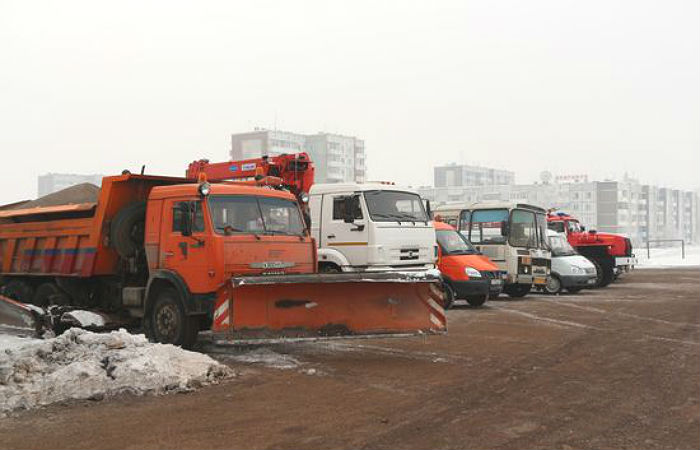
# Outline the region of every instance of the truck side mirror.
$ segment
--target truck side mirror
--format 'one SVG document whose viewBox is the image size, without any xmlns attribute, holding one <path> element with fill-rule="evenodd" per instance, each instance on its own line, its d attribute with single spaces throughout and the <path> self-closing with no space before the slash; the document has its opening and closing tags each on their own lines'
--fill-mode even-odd
<svg viewBox="0 0 700 450">
<path fill-rule="evenodd" d="M 344 214 L 343 218 L 345 223 L 354 223 L 355 202 L 356 196 L 344 196 Z"/>
<path fill-rule="evenodd" d="M 585 231 L 586 231 L 586 227 L 582 225 L 581 224 L 580 228 L 582 232 Z"/>
<path fill-rule="evenodd" d="M 432 218 L 433 216 L 431 208 L 430 200 L 426 199 L 425 201 L 425 205 L 426 211 L 428 218 Z"/>
<path fill-rule="evenodd" d="M 180 218 L 180 229 L 182 236 L 192 236 L 194 205 L 190 202 L 179 202 Z"/>
</svg>

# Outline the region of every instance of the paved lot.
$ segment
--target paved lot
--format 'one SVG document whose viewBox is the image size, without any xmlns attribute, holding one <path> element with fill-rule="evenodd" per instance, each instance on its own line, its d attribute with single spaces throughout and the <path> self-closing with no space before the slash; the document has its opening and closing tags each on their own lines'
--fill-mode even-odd
<svg viewBox="0 0 700 450">
<path fill-rule="evenodd" d="M 75 402 L 0 420 L 0 448 L 489 448 L 699 448 L 700 442 L 700 269 L 638 270 L 606 289 L 553 297 L 535 295 L 519 300 L 490 301 L 482 309 L 455 309 L 448 312 L 449 334 L 445 336 L 339 341 L 329 343 L 268 347 L 243 354 L 244 358 L 268 363 L 242 363 L 240 350 L 214 356 L 241 370 L 238 379 L 190 394 L 140 398 L 128 396 L 101 402 Z"/>
</svg>

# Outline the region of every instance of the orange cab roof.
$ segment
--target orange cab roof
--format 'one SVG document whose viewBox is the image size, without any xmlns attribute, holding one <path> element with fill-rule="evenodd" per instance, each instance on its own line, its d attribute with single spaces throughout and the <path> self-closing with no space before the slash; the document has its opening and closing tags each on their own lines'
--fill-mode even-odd
<svg viewBox="0 0 700 450">
<path fill-rule="evenodd" d="M 294 201 L 297 199 L 292 194 L 286 191 L 282 191 L 263 187 L 249 186 L 233 183 L 210 183 L 210 195 L 243 195 L 260 196 L 282 198 Z M 199 183 L 192 182 L 188 183 L 164 186 L 158 186 L 153 188 L 149 197 L 151 199 L 160 199 L 168 197 L 181 196 L 189 196 L 198 195 L 198 189 Z"/>
<path fill-rule="evenodd" d="M 456 231 L 455 227 L 447 223 L 439 221 L 434 221 L 434 228 L 437 230 L 449 230 Z"/>
</svg>

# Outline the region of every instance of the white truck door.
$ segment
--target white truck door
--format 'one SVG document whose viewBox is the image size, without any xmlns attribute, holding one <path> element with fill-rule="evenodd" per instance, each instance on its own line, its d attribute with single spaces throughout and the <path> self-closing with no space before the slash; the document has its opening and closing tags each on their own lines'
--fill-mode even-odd
<svg viewBox="0 0 700 450">
<path fill-rule="evenodd" d="M 323 209 L 321 231 L 321 246 L 337 250 L 345 256 L 352 266 L 362 266 L 367 265 L 368 257 L 368 240 L 369 232 L 365 215 L 362 210 L 362 204 L 360 195 L 344 194 L 324 194 L 323 199 Z M 354 197 L 353 206 L 354 223 L 345 223 L 346 197 Z"/>
</svg>

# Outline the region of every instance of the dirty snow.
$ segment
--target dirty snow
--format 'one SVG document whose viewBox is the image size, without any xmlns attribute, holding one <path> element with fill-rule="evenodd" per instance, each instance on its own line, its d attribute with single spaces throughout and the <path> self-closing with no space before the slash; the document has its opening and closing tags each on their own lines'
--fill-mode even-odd
<svg viewBox="0 0 700 450">
<path fill-rule="evenodd" d="M 650 248 L 650 254 L 651 258 L 647 258 L 647 251 L 645 247 L 639 247 L 635 248 L 635 253 L 640 263 L 635 267 L 640 268 L 658 268 L 671 267 L 694 266 L 700 266 L 700 245 L 685 246 L 685 259 L 682 258 L 681 246 L 674 247 Z"/>
<path fill-rule="evenodd" d="M 233 370 L 203 354 L 187 351 L 171 345 L 149 343 L 143 335 L 133 335 L 123 330 L 100 334 L 74 328 L 57 337 L 44 340 L 23 338 L 7 335 L 0 335 L 0 416 L 14 410 L 32 408 L 72 399 L 99 399 L 126 392 L 137 394 L 192 390 L 203 385 L 210 384 L 234 375 Z"/>
<path fill-rule="evenodd" d="M 87 327 L 104 327 L 107 321 L 105 319 L 102 315 L 94 312 L 83 310 L 74 310 L 64 314 L 60 320 L 71 322 L 76 326 Z"/>
<path fill-rule="evenodd" d="M 260 364 L 269 367 L 279 369 L 293 369 L 300 366 L 300 361 L 290 355 L 278 353 L 268 348 L 259 348 L 243 353 L 238 354 L 232 353 L 226 353 L 226 357 L 238 362 L 245 363 Z"/>
</svg>

